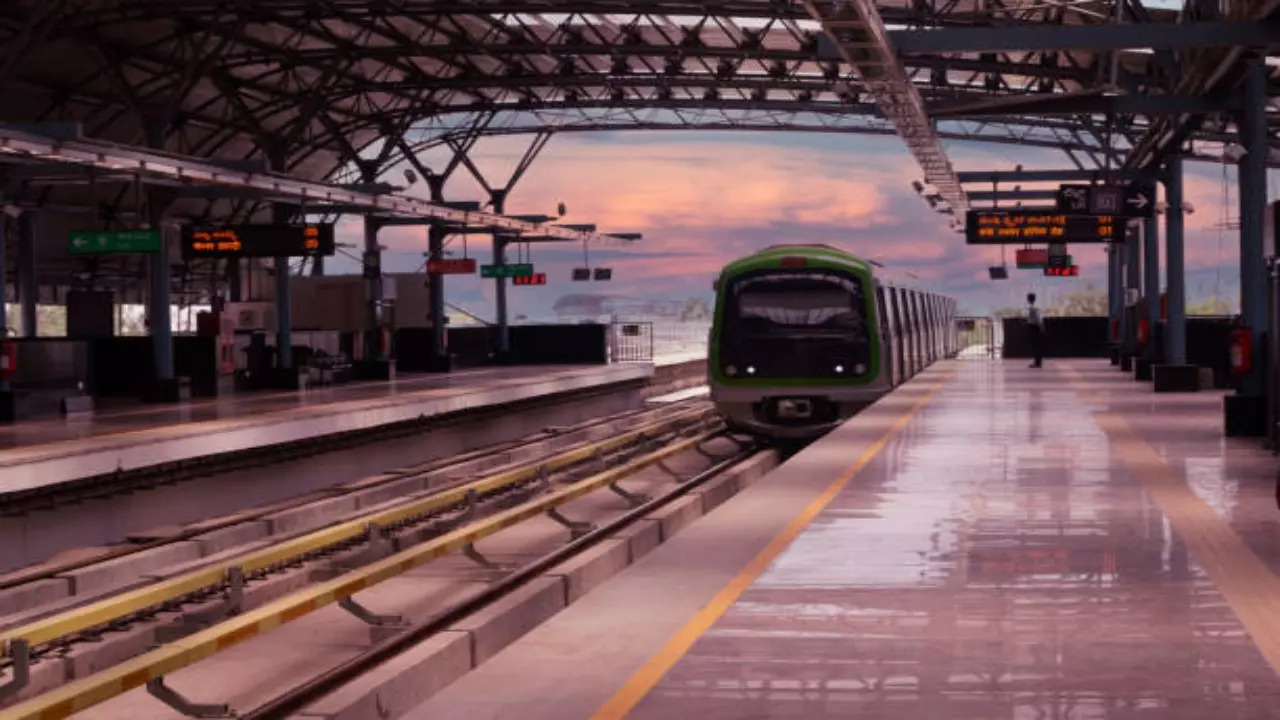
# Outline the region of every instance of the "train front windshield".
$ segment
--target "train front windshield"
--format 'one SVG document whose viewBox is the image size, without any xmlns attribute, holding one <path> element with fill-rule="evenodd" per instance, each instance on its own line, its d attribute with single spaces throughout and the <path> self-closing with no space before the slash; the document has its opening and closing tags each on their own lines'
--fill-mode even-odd
<svg viewBox="0 0 1280 720">
<path fill-rule="evenodd" d="M 726 306 L 722 354 L 728 362 L 725 369 L 730 375 L 764 377 L 848 377 L 863 374 L 869 363 L 870 348 L 862 284 L 857 277 L 818 271 L 770 271 L 738 278 L 729 289 Z"/>
</svg>

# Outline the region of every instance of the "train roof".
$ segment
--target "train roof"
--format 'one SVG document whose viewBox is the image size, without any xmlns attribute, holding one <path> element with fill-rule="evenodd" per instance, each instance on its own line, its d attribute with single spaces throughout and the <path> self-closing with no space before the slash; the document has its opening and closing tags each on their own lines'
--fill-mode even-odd
<svg viewBox="0 0 1280 720">
<path fill-rule="evenodd" d="M 723 268 L 722 273 L 734 273 L 744 271 L 759 263 L 766 262 L 782 257 L 803 257 L 850 265 L 857 270 L 870 271 L 870 265 L 867 261 L 839 248 L 827 245 L 813 244 L 781 244 L 771 246 L 732 261 Z"/>
</svg>

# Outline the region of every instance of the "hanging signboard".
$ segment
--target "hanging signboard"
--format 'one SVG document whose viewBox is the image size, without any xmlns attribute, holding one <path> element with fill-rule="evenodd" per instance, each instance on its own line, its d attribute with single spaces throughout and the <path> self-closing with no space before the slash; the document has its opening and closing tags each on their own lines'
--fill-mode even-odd
<svg viewBox="0 0 1280 720">
<path fill-rule="evenodd" d="M 427 266 L 428 273 L 433 275 L 468 274 L 474 275 L 478 266 L 474 258 L 443 258 L 429 260 Z"/>
</svg>

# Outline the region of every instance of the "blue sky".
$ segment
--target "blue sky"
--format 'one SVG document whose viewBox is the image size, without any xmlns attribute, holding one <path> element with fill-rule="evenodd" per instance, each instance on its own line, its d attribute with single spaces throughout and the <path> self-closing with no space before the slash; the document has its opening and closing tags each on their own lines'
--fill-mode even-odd
<svg viewBox="0 0 1280 720">
<path fill-rule="evenodd" d="M 986 266 L 1000 262 L 999 249 L 965 246 L 963 237 L 948 228 L 949 217 L 933 213 L 909 185 L 921 173 L 897 137 L 751 132 L 626 131 L 556 136 L 510 195 L 508 213 L 551 213 L 560 200 L 569 207 L 564 222 L 597 223 L 602 231 L 640 231 L 645 240 L 624 247 L 589 249 L 590 264 L 614 268 L 613 282 L 574 283 L 569 280 L 570 268 L 583 264 L 581 246 L 535 245 L 531 260 L 550 276 L 547 287 L 509 287 L 512 313 L 544 318 L 560 295 L 585 292 L 664 298 L 709 297 L 716 270 L 732 259 L 774 243 L 820 242 L 835 245 L 915 275 L 953 295 L 972 313 L 1011 304 L 1031 289 L 1047 296 L 1092 285 L 1106 286 L 1105 256 L 1099 245 L 1073 248 L 1082 277 L 1058 280 L 1015 269 L 1006 283 L 986 280 Z M 1187 218 L 1188 297 L 1193 301 L 1212 294 L 1235 297 L 1239 285 L 1236 232 L 1215 227 L 1225 219 L 1235 220 L 1235 166 L 1228 168 L 1226 215 L 1222 165 L 1187 163 L 1186 194 L 1196 211 Z M 949 142 L 948 151 L 958 170 L 1067 168 L 1070 161 L 1055 151 L 1011 146 Z M 394 228 L 383 231 L 384 267 L 391 272 L 420 272 L 427 241 L 424 228 Z M 504 137 L 482 140 L 474 154 L 481 169 L 500 181 L 517 162 L 527 138 Z M 469 277 L 448 277 L 446 299 L 488 318 L 492 315 L 492 282 Z M 449 200 L 485 200 L 479 186 L 460 169 L 445 190 Z M 470 236 L 466 254 L 486 264 L 491 257 L 488 237 Z M 339 242 L 361 243 L 359 221 L 349 220 L 339 225 Z M 330 272 L 357 273 L 357 262 L 341 256 L 329 261 Z M 461 257 L 464 243 L 456 238 L 449 249 Z"/>
</svg>

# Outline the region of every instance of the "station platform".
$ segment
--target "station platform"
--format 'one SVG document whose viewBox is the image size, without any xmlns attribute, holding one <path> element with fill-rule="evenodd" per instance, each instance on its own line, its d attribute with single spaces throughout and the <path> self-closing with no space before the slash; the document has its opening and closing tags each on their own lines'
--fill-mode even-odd
<svg viewBox="0 0 1280 720">
<path fill-rule="evenodd" d="M 536 366 L 475 369 L 443 375 L 400 376 L 388 382 L 364 382 L 298 391 L 239 395 L 210 400 L 93 414 L 89 418 L 31 422 L 0 427 L 0 494 L 30 491 L 88 477 L 356 431 L 418 419 L 646 379 L 654 375 L 654 364 L 635 363 L 597 366 Z"/>
<path fill-rule="evenodd" d="M 1038 371 L 1020 361 L 977 358 L 942 361 L 811 446 L 406 715 L 407 720 L 617 718 L 860 718 L 865 720 L 1087 718 L 1234 719 L 1278 717 L 1275 701 L 1280 692 L 1280 527 L 1273 493 L 1277 460 L 1249 443 L 1222 438 L 1222 392 L 1158 395 L 1102 360 L 1051 361 Z"/>
</svg>

